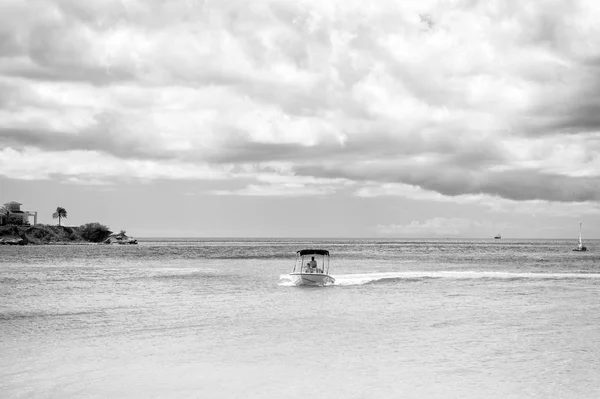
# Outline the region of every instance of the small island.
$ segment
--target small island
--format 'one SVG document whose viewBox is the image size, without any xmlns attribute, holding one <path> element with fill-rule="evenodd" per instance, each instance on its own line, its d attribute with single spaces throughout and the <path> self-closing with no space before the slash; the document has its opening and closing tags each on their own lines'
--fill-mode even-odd
<svg viewBox="0 0 600 399">
<path fill-rule="evenodd" d="M 58 225 L 37 224 L 37 212 L 20 210 L 21 204 L 13 201 L 5 204 L 0 209 L 0 245 L 57 244 L 137 244 L 137 240 L 127 236 L 125 231 L 121 230 L 118 234 L 113 234 L 108 227 L 97 222 L 89 223 L 79 226 L 68 227 L 61 225 L 61 220 L 67 217 L 67 210 L 58 206 L 52 217 L 58 220 Z M 34 217 L 34 224 L 30 225 L 29 218 Z"/>
<path fill-rule="evenodd" d="M 137 244 L 137 240 L 127 236 L 124 230 L 117 234 L 113 234 L 107 227 L 99 223 L 88 223 L 78 227 L 71 227 L 39 224 L 31 226 L 25 225 L 12 225 L 0 226 L 0 245 L 26 245 L 31 244 L 35 245 L 54 244 Z"/>
</svg>

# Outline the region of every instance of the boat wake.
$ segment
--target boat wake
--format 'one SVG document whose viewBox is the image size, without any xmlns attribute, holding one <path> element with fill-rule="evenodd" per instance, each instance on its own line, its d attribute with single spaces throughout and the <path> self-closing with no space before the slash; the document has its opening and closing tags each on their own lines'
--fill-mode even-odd
<svg viewBox="0 0 600 399">
<path fill-rule="evenodd" d="M 514 280 L 553 280 L 576 279 L 600 279 L 600 273 L 528 273 L 506 272 L 466 271 L 410 271 L 406 272 L 387 272 L 375 273 L 355 274 L 333 275 L 336 281 L 328 286 L 348 286 L 399 281 L 410 282 L 414 282 L 423 281 L 429 279 L 444 279 L 467 280 L 479 279 Z M 295 280 L 290 276 L 285 274 L 280 276 L 279 286 L 295 286 Z"/>
</svg>

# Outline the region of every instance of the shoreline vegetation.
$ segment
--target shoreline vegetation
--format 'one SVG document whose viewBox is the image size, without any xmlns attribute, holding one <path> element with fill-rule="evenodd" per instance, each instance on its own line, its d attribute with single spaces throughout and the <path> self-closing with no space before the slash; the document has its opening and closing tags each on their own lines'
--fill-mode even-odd
<svg viewBox="0 0 600 399">
<path fill-rule="evenodd" d="M 27 225 L 14 225 L 0 226 L 0 245 L 44 245 L 48 244 L 69 245 L 104 244 L 137 244 L 137 240 L 127 236 L 123 230 L 119 233 L 115 234 L 106 226 L 99 223 L 88 223 L 78 227 L 73 227 L 50 225 L 39 224 L 31 226 Z"/>
</svg>

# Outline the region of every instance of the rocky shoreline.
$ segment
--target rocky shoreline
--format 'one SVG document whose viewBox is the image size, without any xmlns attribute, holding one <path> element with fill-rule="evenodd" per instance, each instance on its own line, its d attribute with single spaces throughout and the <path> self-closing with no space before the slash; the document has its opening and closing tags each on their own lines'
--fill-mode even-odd
<svg viewBox="0 0 600 399">
<path fill-rule="evenodd" d="M 127 236 L 123 230 L 122 232 L 121 232 L 117 234 L 111 234 L 107 239 L 102 242 L 102 244 L 129 244 L 129 245 L 138 243 L 136 239 Z"/>
</svg>

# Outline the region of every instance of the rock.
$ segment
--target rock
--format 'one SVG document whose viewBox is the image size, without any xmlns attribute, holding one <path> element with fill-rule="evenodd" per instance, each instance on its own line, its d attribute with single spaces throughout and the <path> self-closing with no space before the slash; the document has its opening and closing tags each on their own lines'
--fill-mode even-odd
<svg viewBox="0 0 600 399">
<path fill-rule="evenodd" d="M 0 245 L 26 245 L 27 241 L 20 237 L 2 237 L 4 238 L 0 238 Z"/>
<path fill-rule="evenodd" d="M 138 244 L 137 240 L 131 237 L 129 237 L 123 232 L 119 233 L 110 235 L 106 240 L 101 243 L 103 244 Z"/>
</svg>

